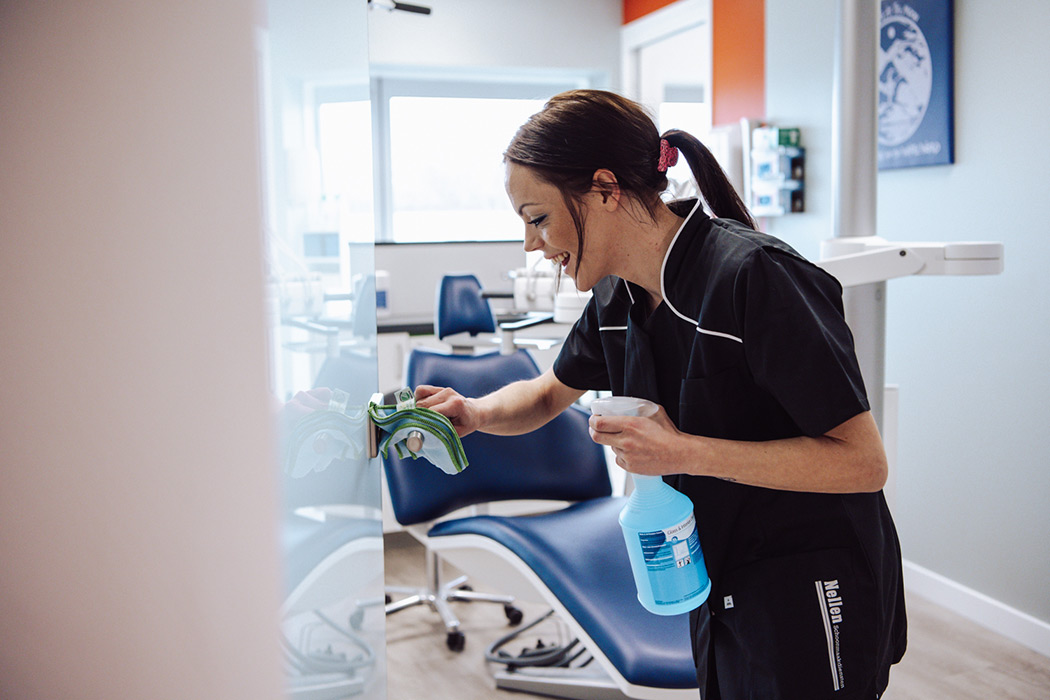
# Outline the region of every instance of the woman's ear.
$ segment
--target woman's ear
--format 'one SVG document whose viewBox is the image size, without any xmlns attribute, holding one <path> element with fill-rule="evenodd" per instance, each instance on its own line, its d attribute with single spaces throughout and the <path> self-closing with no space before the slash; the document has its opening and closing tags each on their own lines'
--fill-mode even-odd
<svg viewBox="0 0 1050 700">
<path fill-rule="evenodd" d="M 618 182 L 614 173 L 607 169 L 600 169 L 594 172 L 592 179 L 592 191 L 602 197 L 602 204 L 615 209 L 619 204 L 621 195 L 621 191 Z"/>
</svg>

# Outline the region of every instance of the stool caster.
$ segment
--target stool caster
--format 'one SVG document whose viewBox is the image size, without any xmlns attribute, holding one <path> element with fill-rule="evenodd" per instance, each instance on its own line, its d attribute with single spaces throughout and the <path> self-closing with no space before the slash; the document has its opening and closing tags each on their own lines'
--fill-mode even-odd
<svg viewBox="0 0 1050 700">
<path fill-rule="evenodd" d="M 504 611 L 510 626 L 517 626 L 522 622 L 523 614 L 521 610 L 509 604 L 504 606 Z"/>
<path fill-rule="evenodd" d="M 447 647 L 454 652 L 461 652 L 465 646 L 465 636 L 462 632 L 456 631 L 448 633 L 446 641 Z"/>
</svg>

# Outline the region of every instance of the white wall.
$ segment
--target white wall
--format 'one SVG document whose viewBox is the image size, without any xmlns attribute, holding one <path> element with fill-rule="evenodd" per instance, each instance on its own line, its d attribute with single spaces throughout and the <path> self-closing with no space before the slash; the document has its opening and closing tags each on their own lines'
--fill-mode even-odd
<svg viewBox="0 0 1050 700">
<path fill-rule="evenodd" d="M 528 0 L 419 0 L 418 4 L 432 7 L 432 14 L 427 16 L 372 8 L 369 28 L 370 59 L 373 63 L 390 65 L 504 68 L 593 69 L 607 73 L 611 85 L 619 84 L 619 35 L 621 19 L 621 0 Z"/>
<path fill-rule="evenodd" d="M 435 291 L 443 275 L 458 273 L 471 273 L 477 276 L 483 288 L 490 291 L 510 291 L 514 288 L 509 272 L 525 265 L 525 255 L 522 242 L 514 241 L 476 243 L 463 242 L 440 244 L 389 244 L 375 246 L 375 269 L 388 271 L 390 276 L 389 305 L 391 322 L 433 322 L 435 310 Z"/>
<path fill-rule="evenodd" d="M 878 234 L 890 240 L 999 240 L 1006 244 L 1005 274 L 991 277 L 917 277 L 888 283 L 887 382 L 901 386 L 896 517 L 905 559 L 1032 617 L 1045 649 L 1050 611 L 1050 544 L 1050 456 L 1044 400 L 1050 393 L 1050 305 L 1050 279 L 1046 273 L 1050 247 L 1043 208 L 1050 199 L 1050 144 L 1040 128 L 1050 110 L 1050 78 L 1044 32 L 1050 24 L 1050 3 L 1033 0 L 1005 4 L 955 1 L 955 99 L 956 161 L 955 165 L 887 171 L 879 174 Z M 767 116 L 776 123 L 801 127 L 807 151 L 807 213 L 770 222 L 769 229 L 813 257 L 830 231 L 830 113 L 835 0 L 766 1 Z"/>
<path fill-rule="evenodd" d="M 1038 125 L 1050 112 L 1050 76 L 1047 72 L 1046 28 L 1050 26 L 1050 4 L 1040 0 L 1003 4 L 956 2 L 956 164 L 949 167 L 886 172 L 879 177 L 879 234 L 938 240 L 968 239 L 1001 240 L 1005 245 L 1005 274 L 996 278 L 903 279 L 889 297 L 887 377 L 901 385 L 901 424 L 918 428 L 901 432 L 901 527 L 909 536 L 909 558 L 1050 623 L 1050 506 L 1050 455 L 1044 398 L 1050 394 L 1050 276 L 1050 234 L 1043 209 L 1050 200 L 1050 143 L 1040 135 Z"/>
<path fill-rule="evenodd" d="M 798 3 L 781 0 L 766 0 L 766 118 L 771 124 L 800 127 L 806 154 L 805 212 L 784 217 L 765 219 L 766 230 L 786 240 L 806 257 L 814 260 L 819 258 L 820 242 L 832 236 L 831 203 L 831 121 L 835 16 L 837 0 L 802 0 Z"/>
<path fill-rule="evenodd" d="M 91 3 L 2 3 L 0 11 L 0 154 L 0 364 L 4 394 L 0 418 L 0 696 L 7 698 L 245 698 L 282 697 L 277 643 L 278 563 L 266 379 L 252 0 L 176 3 L 97 0 Z"/>
</svg>

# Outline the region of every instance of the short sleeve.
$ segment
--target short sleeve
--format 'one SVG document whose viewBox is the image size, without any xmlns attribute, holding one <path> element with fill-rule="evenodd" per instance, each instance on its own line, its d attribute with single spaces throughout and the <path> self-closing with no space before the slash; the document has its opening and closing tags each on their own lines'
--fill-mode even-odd
<svg viewBox="0 0 1050 700">
<path fill-rule="evenodd" d="M 598 295 L 594 295 L 586 306 L 583 313 L 569 332 L 553 365 L 554 374 L 561 382 L 575 389 L 601 391 L 610 390 L 611 386 L 604 352 L 601 339 L 598 306 Z"/>
<path fill-rule="evenodd" d="M 869 408 L 851 333 L 844 319 L 841 288 L 837 280 L 807 261 L 784 251 L 769 247 L 756 250 L 737 279 L 737 305 L 744 310 L 744 348 L 747 362 L 757 384 L 774 396 L 804 433 L 810 436 L 821 435 Z"/>
</svg>

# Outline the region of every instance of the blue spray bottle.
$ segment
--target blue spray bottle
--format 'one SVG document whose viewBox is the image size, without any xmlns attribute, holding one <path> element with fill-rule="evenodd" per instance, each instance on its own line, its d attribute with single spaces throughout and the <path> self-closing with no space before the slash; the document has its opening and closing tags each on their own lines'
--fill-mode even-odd
<svg viewBox="0 0 1050 700">
<path fill-rule="evenodd" d="M 700 606 L 708 597 L 711 587 L 699 541 L 691 499 L 664 483 L 661 477 L 632 474 L 635 487 L 619 517 L 638 593 L 639 602 L 649 611 L 661 615 L 675 615 L 688 612 Z M 624 415 L 650 417 L 657 412 L 656 405 L 646 400 L 629 397 L 611 397 L 594 400 L 591 407 L 593 415 Z"/>
</svg>

